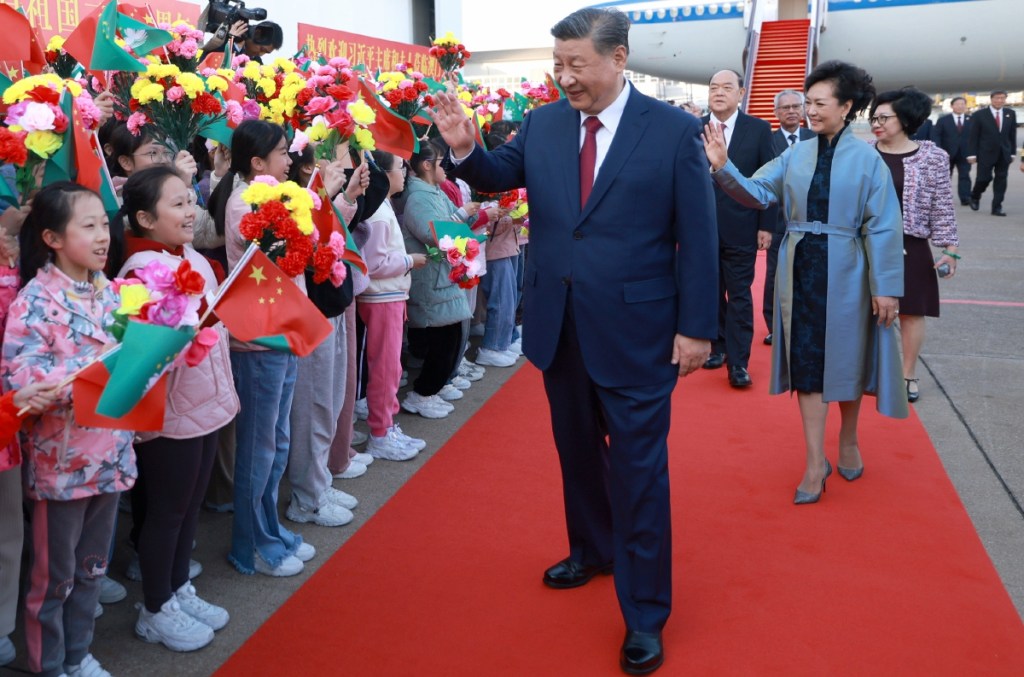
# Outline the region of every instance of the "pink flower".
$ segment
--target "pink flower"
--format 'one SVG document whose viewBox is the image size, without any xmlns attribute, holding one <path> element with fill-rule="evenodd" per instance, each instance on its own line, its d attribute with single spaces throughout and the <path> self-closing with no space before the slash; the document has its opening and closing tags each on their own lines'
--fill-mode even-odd
<svg viewBox="0 0 1024 677">
<path fill-rule="evenodd" d="M 478 254 L 480 250 L 480 246 L 479 242 L 474 239 L 469 239 L 466 245 L 466 257 L 469 261 L 475 259 Z"/>
<path fill-rule="evenodd" d="M 343 57 L 334 57 L 328 61 L 328 65 L 334 68 L 338 69 L 349 68 L 351 63 Z"/>
<path fill-rule="evenodd" d="M 55 127 L 56 116 L 54 110 L 50 105 L 33 101 L 28 101 L 23 112 L 17 122 L 26 132 L 43 131 L 53 131 Z"/>
<path fill-rule="evenodd" d="M 159 262 L 154 260 L 142 268 L 136 271 L 136 277 L 151 291 L 166 293 L 175 290 L 175 280 L 174 271 L 165 265 Z"/>
<path fill-rule="evenodd" d="M 178 102 L 185 96 L 185 92 L 183 88 L 179 85 L 175 85 L 166 91 L 166 97 L 168 101 L 174 102 Z"/>
<path fill-rule="evenodd" d="M 194 367 L 202 362 L 219 339 L 219 335 L 215 329 L 208 327 L 199 331 L 186 350 L 184 354 L 184 360 L 189 367 Z"/>
<path fill-rule="evenodd" d="M 403 90 L 413 86 L 415 84 L 410 80 L 403 80 L 398 83 L 398 88 Z"/>
<path fill-rule="evenodd" d="M 26 112 L 29 102 L 27 101 L 22 101 L 9 106 L 6 118 L 6 124 L 9 126 L 20 124 L 20 119 Z"/>
<path fill-rule="evenodd" d="M 306 104 L 305 111 L 308 116 L 313 116 L 325 113 L 331 110 L 335 104 L 334 100 L 328 97 L 314 97 Z"/>
<path fill-rule="evenodd" d="M 226 117 L 228 122 L 233 125 L 236 125 L 242 122 L 246 118 L 241 104 L 233 100 L 226 101 Z"/>
<path fill-rule="evenodd" d="M 462 254 L 456 248 L 452 248 L 445 252 L 448 263 L 453 267 L 458 266 L 463 259 Z"/>
<path fill-rule="evenodd" d="M 346 248 L 345 238 L 339 232 L 332 231 L 328 242 L 328 246 L 338 259 L 342 258 L 345 252 Z"/>
<path fill-rule="evenodd" d="M 178 294 L 169 294 L 155 301 L 148 311 L 148 318 L 150 323 L 170 327 L 178 327 L 186 313 L 188 304 L 188 300 L 184 295 Z"/>
<path fill-rule="evenodd" d="M 261 115 L 261 111 L 259 103 L 251 99 L 247 99 L 242 103 L 242 108 L 244 119 L 248 120 L 253 119 L 259 119 Z"/>
<path fill-rule="evenodd" d="M 253 180 L 253 182 L 266 184 L 270 186 L 275 186 L 279 183 L 277 179 L 270 175 L 257 175 Z"/>
<path fill-rule="evenodd" d="M 296 130 L 294 138 L 289 148 L 289 153 L 297 153 L 301 154 L 305 149 L 309 142 L 308 135 L 301 130 Z"/>
<path fill-rule="evenodd" d="M 130 132 L 134 136 L 140 136 L 141 128 L 150 121 L 142 111 L 136 111 L 129 116 L 126 124 Z"/>
<path fill-rule="evenodd" d="M 320 196 L 315 192 L 307 188 L 306 189 L 310 196 L 313 202 L 314 206 L 314 210 L 319 210 L 322 206 L 322 202 Z"/>
<path fill-rule="evenodd" d="M 97 127 L 102 117 L 102 113 L 94 103 L 91 95 L 84 90 L 81 95 L 74 100 L 75 106 L 82 120 L 84 126 L 88 129 L 93 129 Z"/>
<path fill-rule="evenodd" d="M 347 268 L 345 263 L 339 260 L 333 264 L 330 274 L 330 281 L 335 287 L 339 287 L 345 280 L 347 276 Z"/>
<path fill-rule="evenodd" d="M 194 38 L 190 37 L 180 43 L 179 48 L 179 54 L 186 58 L 191 58 L 195 56 L 198 50 L 198 46 L 197 42 Z"/>
</svg>

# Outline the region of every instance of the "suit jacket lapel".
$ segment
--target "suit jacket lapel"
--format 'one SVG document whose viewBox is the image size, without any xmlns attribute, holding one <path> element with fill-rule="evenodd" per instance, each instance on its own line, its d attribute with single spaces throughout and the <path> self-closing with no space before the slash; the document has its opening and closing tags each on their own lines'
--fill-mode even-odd
<svg viewBox="0 0 1024 677">
<path fill-rule="evenodd" d="M 732 153 L 734 150 L 738 152 L 745 136 L 746 131 L 748 131 L 748 125 L 743 113 L 738 113 L 734 129 L 728 146 L 730 160 L 734 157 Z"/>
<path fill-rule="evenodd" d="M 564 165 L 565 194 L 571 196 L 569 201 L 572 206 L 572 216 L 578 219 L 581 208 L 579 204 L 580 190 L 579 157 L 581 151 L 580 140 L 581 114 L 567 104 L 564 111 L 565 119 L 560 127 L 566 130 L 563 136 L 558 139 L 553 150 L 553 157 L 560 157 L 573 158 Z"/>
<path fill-rule="evenodd" d="M 609 149 L 598 172 L 591 194 L 579 217 L 580 223 L 586 218 L 607 191 L 640 140 L 648 124 L 648 106 L 643 96 L 634 88 L 631 92 Z M 577 191 L 579 183 L 578 162 L 575 172 Z"/>
</svg>

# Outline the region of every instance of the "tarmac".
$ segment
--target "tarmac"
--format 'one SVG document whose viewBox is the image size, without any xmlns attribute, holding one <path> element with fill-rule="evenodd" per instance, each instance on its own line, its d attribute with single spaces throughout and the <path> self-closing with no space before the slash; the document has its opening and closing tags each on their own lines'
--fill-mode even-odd
<svg viewBox="0 0 1024 677">
<path fill-rule="evenodd" d="M 954 279 L 941 280 L 942 318 L 928 320 L 927 337 L 918 368 L 921 398 L 913 407 L 925 427 L 977 531 L 1019 613 L 1024 617 L 1024 328 L 1024 175 L 1015 162 L 1010 169 L 1005 218 L 989 215 L 991 190 L 984 196 L 980 212 L 957 206 L 962 259 Z M 519 367 L 508 369 L 488 368 L 485 379 L 472 385 L 449 418 L 434 422 L 404 413 L 398 419 L 406 433 L 428 440 L 427 450 L 408 463 L 376 461 L 362 479 L 334 481 L 335 486 L 359 498 L 355 521 L 345 527 L 327 528 L 284 522 L 318 548 L 318 554 L 300 575 L 290 578 L 239 575 L 226 561 L 231 528 L 231 515 L 203 512 L 194 557 L 204 565 L 204 573 L 194 581 L 199 595 L 230 610 L 232 620 L 209 647 L 190 654 L 179 654 L 134 638 L 135 604 L 141 601 L 141 586 L 123 578 L 130 551 L 124 540 L 131 517 L 121 515 L 118 546 L 110 572 L 128 587 L 128 600 L 107 607 L 97 623 L 92 652 L 114 676 L 209 676 L 340 547 L 370 519 Z M 338 674 L 345 674 L 344 648 L 359 647 L 360 619 L 347 619 L 340 608 L 337 625 L 329 630 L 337 636 L 337 650 Z M 373 570 L 354 571 L 342 584 L 356 588 Z M 24 674 L 23 655 L 0 675 Z M 380 567 L 401 566 L 415 568 L 408 560 L 378 563 Z M 289 491 L 286 483 L 281 486 L 281 512 L 287 505 Z M 760 317 L 753 349 L 762 349 Z M 15 643 L 23 654 L 20 624 Z"/>
</svg>

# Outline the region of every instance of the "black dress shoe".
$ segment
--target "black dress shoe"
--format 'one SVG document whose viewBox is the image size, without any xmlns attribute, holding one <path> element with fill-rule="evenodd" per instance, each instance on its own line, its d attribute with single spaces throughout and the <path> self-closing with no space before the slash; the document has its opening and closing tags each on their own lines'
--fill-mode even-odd
<svg viewBox="0 0 1024 677">
<path fill-rule="evenodd" d="M 724 365 L 726 356 L 724 353 L 712 353 L 706 361 L 703 366 L 704 369 L 716 369 L 720 368 Z"/>
<path fill-rule="evenodd" d="M 773 341 L 773 333 L 769 333 L 764 337 L 763 342 L 766 345 L 772 345 Z"/>
<path fill-rule="evenodd" d="M 1006 212 L 1000 208 L 995 208 L 991 211 L 992 215 L 1003 217 L 1007 216 Z"/>
<path fill-rule="evenodd" d="M 978 200 L 971 198 L 969 202 L 969 205 L 972 210 L 977 211 L 980 209 L 980 205 L 979 200 Z"/>
<path fill-rule="evenodd" d="M 649 633 L 637 631 L 627 631 L 620 655 L 620 666 L 627 674 L 636 675 L 642 675 L 651 673 L 658 669 L 664 662 L 664 654 L 661 633 Z"/>
<path fill-rule="evenodd" d="M 729 382 L 732 387 L 739 388 L 748 387 L 752 385 L 752 380 L 746 368 L 740 367 L 729 367 Z"/>
<path fill-rule="evenodd" d="M 545 570 L 543 578 L 544 584 L 554 589 L 566 589 L 578 587 L 585 584 L 598 574 L 611 574 L 614 566 L 610 563 L 602 565 L 592 566 L 577 563 L 568 558 Z"/>
<path fill-rule="evenodd" d="M 970 204 L 970 200 L 968 199 L 961 199 L 961 205 L 963 206 L 967 206 Z"/>
</svg>

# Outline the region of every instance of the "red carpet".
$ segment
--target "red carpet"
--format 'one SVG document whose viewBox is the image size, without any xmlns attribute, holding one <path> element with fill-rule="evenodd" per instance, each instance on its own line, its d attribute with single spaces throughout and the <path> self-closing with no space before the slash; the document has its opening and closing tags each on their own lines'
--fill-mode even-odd
<svg viewBox="0 0 1024 677">
<path fill-rule="evenodd" d="M 681 382 L 676 392 L 671 448 L 675 561 L 674 612 L 664 633 L 667 659 L 661 675 L 1024 675 L 1024 628 L 918 418 L 898 422 L 877 416 L 867 398 L 860 431 L 866 474 L 852 485 L 833 474 L 821 504 L 796 507 L 790 501 L 803 469 L 802 438 L 795 399 L 767 396 L 768 355 L 759 314 L 751 370 L 756 386 L 741 393 L 728 388 L 724 370 L 697 373 Z M 222 668 L 218 675 L 618 675 L 617 655 L 623 629 L 610 576 L 576 590 L 552 591 L 540 584 L 542 570 L 566 554 L 560 480 L 540 374 L 528 365 L 512 378 L 404 488 L 290 599 Z M 838 410 L 832 409 L 828 452 L 835 464 Z"/>
</svg>

